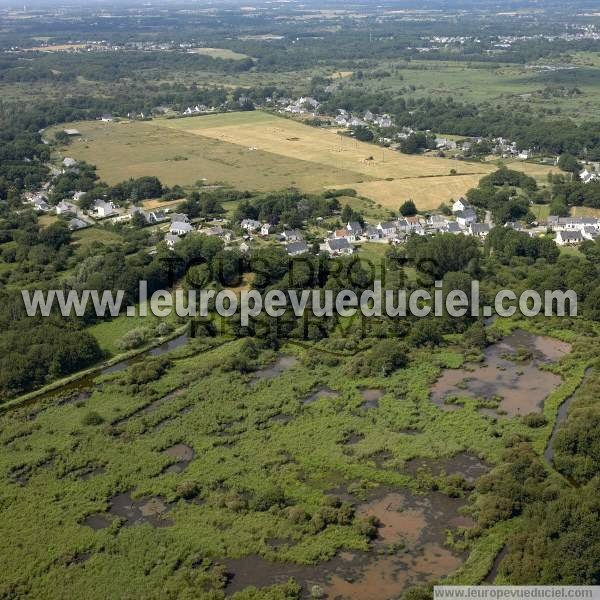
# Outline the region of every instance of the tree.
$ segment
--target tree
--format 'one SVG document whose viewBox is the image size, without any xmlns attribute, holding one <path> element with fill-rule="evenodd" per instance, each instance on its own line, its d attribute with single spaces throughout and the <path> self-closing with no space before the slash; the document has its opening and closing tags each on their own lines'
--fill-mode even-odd
<svg viewBox="0 0 600 600">
<path fill-rule="evenodd" d="M 578 175 L 581 169 L 581 165 L 573 155 L 569 153 L 564 153 L 559 157 L 558 164 L 559 168 L 563 171 L 572 173 Z"/>
<path fill-rule="evenodd" d="M 417 209 L 415 203 L 409 199 L 401 205 L 400 210 L 400 214 L 405 217 L 409 216 L 413 216 L 417 214 Z"/>
</svg>

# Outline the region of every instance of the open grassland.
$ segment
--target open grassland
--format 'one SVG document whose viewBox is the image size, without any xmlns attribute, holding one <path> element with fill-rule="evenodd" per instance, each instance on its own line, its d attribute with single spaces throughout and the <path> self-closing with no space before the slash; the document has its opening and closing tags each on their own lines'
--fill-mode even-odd
<svg viewBox="0 0 600 600">
<path fill-rule="evenodd" d="M 295 186 L 308 191 L 317 190 L 345 183 L 354 183 L 365 178 L 362 174 L 343 169 L 333 170 L 330 167 L 260 149 L 256 150 L 193 133 L 145 122 L 128 122 L 107 124 L 96 122 L 79 122 L 72 125 L 81 131 L 83 137 L 62 150 L 62 154 L 97 165 L 100 178 L 111 185 L 132 177 L 151 175 L 157 176 L 167 185 L 193 185 L 199 180 L 213 184 L 224 183 L 240 189 L 266 191 Z M 165 126 L 173 121 L 165 120 L 160 123 Z"/>
<path fill-rule="evenodd" d="M 157 120 L 152 124 L 162 127 L 174 128 L 227 143 L 268 152 L 296 160 L 308 161 L 318 167 L 326 167 L 333 173 L 353 172 L 356 176 L 336 187 L 355 187 L 363 195 L 379 203 L 384 207 L 396 209 L 406 198 L 413 198 L 419 208 L 429 209 L 454 196 L 459 196 L 477 184 L 480 177 L 492 171 L 493 167 L 483 164 L 462 163 L 434 157 L 403 155 L 396 152 L 339 135 L 336 130 L 309 127 L 298 122 L 259 112 L 249 112 L 170 120 Z M 455 169 L 459 176 L 450 176 L 450 169 Z"/>
<path fill-rule="evenodd" d="M 79 122 L 71 125 L 81 131 L 82 137 L 63 149 L 61 154 L 96 164 L 101 178 L 111 184 L 133 177 L 156 174 L 166 185 L 223 184 L 242 189 L 269 191 L 295 186 L 305 191 L 319 192 L 328 188 L 353 188 L 385 209 L 397 210 L 406 199 L 412 199 L 420 210 L 430 210 L 451 199 L 460 197 L 496 168 L 495 164 L 461 162 L 437 157 L 407 155 L 340 135 L 333 129 L 314 128 L 295 121 L 258 111 L 250 111 L 174 119 L 158 119 L 151 122 L 127 122 L 117 123 Z M 533 176 L 543 184 L 551 167 L 528 163 L 514 162 L 509 165 Z"/>
<path fill-rule="evenodd" d="M 226 60 L 241 60 L 249 57 L 248 55 L 236 52 L 229 49 L 219 48 L 212 48 L 209 47 L 205 48 L 195 48 L 188 51 L 193 54 L 198 54 Z"/>
</svg>

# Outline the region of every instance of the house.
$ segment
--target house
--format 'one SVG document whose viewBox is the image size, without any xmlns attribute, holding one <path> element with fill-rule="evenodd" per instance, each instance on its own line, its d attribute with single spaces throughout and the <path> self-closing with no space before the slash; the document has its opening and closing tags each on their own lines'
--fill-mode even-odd
<svg viewBox="0 0 600 600">
<path fill-rule="evenodd" d="M 68 225 L 69 231 L 73 231 L 81 229 L 88 227 L 88 223 L 87 223 L 81 219 L 78 218 L 74 218 L 69 221 Z"/>
<path fill-rule="evenodd" d="M 363 118 L 365 122 L 371 122 L 374 120 L 374 116 L 372 112 L 368 110 L 364 113 Z"/>
<path fill-rule="evenodd" d="M 181 239 L 180 237 L 176 235 L 171 233 L 167 233 L 165 236 L 164 240 L 168 248 L 172 250 L 175 246 Z"/>
<path fill-rule="evenodd" d="M 325 244 L 327 250 L 332 256 L 339 255 L 347 255 L 352 254 L 354 250 L 352 245 L 351 245 L 346 238 L 336 238 L 332 239 L 328 239 Z"/>
<path fill-rule="evenodd" d="M 341 115 L 336 116 L 335 120 L 335 124 L 339 126 L 344 126 L 344 127 L 348 125 L 348 122 L 345 116 L 340 114 Z"/>
<path fill-rule="evenodd" d="M 81 191 L 75 191 L 73 195 L 73 202 L 79 202 L 85 194 L 87 192 Z"/>
<path fill-rule="evenodd" d="M 575 231 L 581 231 L 586 227 L 593 227 L 600 231 L 600 219 L 589 217 L 565 217 L 549 216 L 547 223 L 548 227 L 554 230 L 561 229 Z"/>
<path fill-rule="evenodd" d="M 389 128 L 393 126 L 393 123 L 391 118 L 387 115 L 382 115 L 384 116 L 378 117 L 374 121 L 376 125 L 377 125 L 381 128 Z"/>
<path fill-rule="evenodd" d="M 342 238 L 347 238 L 352 235 L 351 234 L 347 229 L 343 228 L 344 229 L 336 230 L 334 233 L 333 237 L 337 239 Z"/>
<path fill-rule="evenodd" d="M 349 222 L 346 227 L 347 231 L 351 233 L 356 237 L 360 236 L 362 233 L 363 229 L 359 222 Z"/>
<path fill-rule="evenodd" d="M 69 157 L 66 157 L 62 162 L 63 167 L 68 168 L 72 168 L 76 166 L 78 162 L 74 159 Z"/>
<path fill-rule="evenodd" d="M 107 202 L 101 199 L 96 199 L 93 210 L 97 218 L 106 218 L 112 216 L 116 214 L 115 205 L 110 201 Z"/>
<path fill-rule="evenodd" d="M 563 230 L 557 232 L 555 240 L 556 244 L 560 246 L 575 245 L 580 243 L 585 239 L 580 231 L 561 231 Z"/>
<path fill-rule="evenodd" d="M 584 239 L 593 241 L 600 237 L 600 231 L 597 229 L 591 226 L 585 226 L 581 232 Z"/>
<path fill-rule="evenodd" d="M 261 227 L 261 223 L 258 221 L 251 219 L 245 219 L 241 221 L 240 227 L 246 231 L 250 233 L 257 230 Z"/>
<path fill-rule="evenodd" d="M 395 224 L 397 231 L 401 232 L 406 234 L 410 232 L 412 228 L 410 223 L 409 222 L 406 218 L 401 218 L 395 222 Z"/>
<path fill-rule="evenodd" d="M 366 239 L 371 241 L 378 240 L 381 238 L 381 234 L 380 230 L 375 227 L 371 226 L 368 226 L 363 233 L 363 237 L 367 238 Z"/>
<path fill-rule="evenodd" d="M 105 114 L 101 116 L 100 120 L 103 122 L 113 122 L 114 120 L 114 119 L 113 115 L 109 114 Z"/>
<path fill-rule="evenodd" d="M 484 238 L 488 235 L 490 231 L 490 227 L 488 223 L 471 223 L 469 226 L 469 231 L 470 235 L 477 237 Z"/>
<path fill-rule="evenodd" d="M 297 230 L 285 230 L 281 236 L 281 240 L 289 243 L 290 242 L 302 241 L 303 239 L 301 233 Z"/>
<path fill-rule="evenodd" d="M 242 253 L 246 253 L 249 252 L 250 248 L 250 247 L 246 242 L 242 242 L 239 247 L 239 248 Z"/>
<path fill-rule="evenodd" d="M 468 208 L 470 208 L 470 206 L 464 198 L 459 199 L 453 203 L 452 208 L 451 206 L 452 213 L 463 211 Z"/>
<path fill-rule="evenodd" d="M 51 209 L 47 202 L 45 197 L 41 195 L 33 197 L 32 203 L 35 209 L 40 212 L 47 212 Z"/>
<path fill-rule="evenodd" d="M 462 231 L 458 223 L 454 221 L 449 221 L 446 225 L 443 230 L 443 232 L 448 233 L 457 234 L 462 233 Z"/>
<path fill-rule="evenodd" d="M 171 221 L 171 222 L 175 222 L 190 223 L 190 219 L 189 219 L 188 215 L 181 213 L 173 213 L 170 215 Z"/>
<path fill-rule="evenodd" d="M 260 233 L 261 236 L 268 236 L 270 232 L 270 230 L 272 226 L 270 223 L 266 223 L 261 226 Z"/>
<path fill-rule="evenodd" d="M 531 158 L 532 154 L 530 150 L 522 150 L 517 156 L 517 158 L 520 160 L 527 160 Z"/>
<path fill-rule="evenodd" d="M 461 228 L 467 229 L 471 223 L 475 223 L 477 219 L 476 212 L 471 208 L 469 207 L 464 210 L 455 212 L 456 221 Z"/>
<path fill-rule="evenodd" d="M 587 170 L 587 168 L 586 167 L 579 175 L 580 178 L 582 182 L 587 184 L 588 183 L 598 178 L 598 175 L 595 173 Z"/>
<path fill-rule="evenodd" d="M 522 223 L 518 222 L 507 222 L 504 227 L 513 229 L 517 231 L 522 231 L 524 228 Z"/>
<path fill-rule="evenodd" d="M 70 215 L 68 214 L 76 215 L 78 209 L 74 204 L 67 202 L 63 200 L 57 205 L 55 210 L 57 215 Z"/>
<path fill-rule="evenodd" d="M 410 232 L 419 234 L 423 234 L 423 226 L 421 218 L 417 216 L 410 216 L 405 218 L 405 220 L 408 225 Z"/>
<path fill-rule="evenodd" d="M 167 219 L 167 213 L 162 209 L 157 209 L 149 211 L 144 211 L 144 216 L 145 214 L 146 220 L 150 223 L 158 223 Z"/>
<path fill-rule="evenodd" d="M 192 231 L 193 231 L 194 227 L 190 223 L 182 222 L 172 222 L 170 226 L 169 233 L 179 235 L 184 235 Z"/>
<path fill-rule="evenodd" d="M 385 238 L 391 237 L 395 235 L 397 230 L 396 223 L 391 221 L 389 222 L 385 222 L 381 223 L 381 222 L 377 225 L 377 229 L 381 232 L 382 237 L 387 237 Z"/>
<path fill-rule="evenodd" d="M 440 215 L 430 215 L 427 221 L 427 226 L 437 231 L 444 229 L 447 223 L 447 219 Z"/>
<path fill-rule="evenodd" d="M 309 248 L 305 241 L 298 241 L 296 242 L 292 242 L 287 244 L 286 248 L 288 256 L 295 256 L 303 254 L 308 252 Z"/>
</svg>

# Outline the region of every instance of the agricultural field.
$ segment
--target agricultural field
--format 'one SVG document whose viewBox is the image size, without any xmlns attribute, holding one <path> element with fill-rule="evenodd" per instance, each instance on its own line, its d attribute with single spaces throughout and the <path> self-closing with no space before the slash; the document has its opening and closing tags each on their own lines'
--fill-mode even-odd
<svg viewBox="0 0 600 600">
<path fill-rule="evenodd" d="M 345 335 L 308 347 L 289 345 L 278 352 L 260 350 L 250 373 L 236 370 L 235 356 L 248 353 L 247 341 L 197 338 L 158 358 L 156 354 L 71 385 L 69 389 L 5 413 L 0 420 L 3 519 L 0 523 L 2 593 L 59 599 L 67 587 L 74 598 L 147 597 L 156 589 L 178 598 L 285 598 L 291 576 L 307 591 L 321 589 L 331 597 L 378 600 L 399 596 L 408 586 L 451 576 L 462 583 L 481 583 L 517 520 L 500 522 L 465 538 L 479 520 L 477 494 L 472 492 L 476 480 L 499 464 L 508 438 L 527 435 L 542 452 L 552 429 L 557 407 L 581 380 L 584 354 L 572 355 L 567 342 L 516 332 L 518 343 L 534 343 L 550 361 L 545 364 L 512 362 L 491 347 L 487 360 L 501 362 L 503 378 L 520 377 L 520 387 L 495 409 L 467 388 L 445 403 L 440 395 L 459 379 L 468 351 L 456 340 L 437 350 L 413 350 L 409 365 L 388 377 L 346 376 L 367 346 L 353 345 Z M 526 406 L 536 406 L 548 393 L 543 410 L 549 419 L 546 427 L 530 429 L 512 412 L 515 393 Z M 273 595 L 251 595 L 248 586 L 272 587 Z M 470 382 L 487 377 L 485 365 L 470 373 Z M 539 381 L 541 367 L 545 372 L 543 389 L 526 387 Z"/>
<path fill-rule="evenodd" d="M 212 57 L 213 58 L 220 58 L 226 60 L 241 60 L 249 57 L 248 55 L 236 52 L 229 49 L 219 48 L 213 48 L 207 47 L 205 48 L 197 48 L 189 50 L 190 53 L 195 54 L 199 54 Z"/>
</svg>

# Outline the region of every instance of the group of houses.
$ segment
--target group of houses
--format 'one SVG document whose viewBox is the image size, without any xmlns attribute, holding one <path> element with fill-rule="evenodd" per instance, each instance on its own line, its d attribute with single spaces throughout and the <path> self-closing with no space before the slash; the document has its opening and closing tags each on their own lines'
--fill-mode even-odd
<svg viewBox="0 0 600 600">
<path fill-rule="evenodd" d="M 577 245 L 586 240 L 594 241 L 600 237 L 600 219 L 592 217 L 565 217 L 549 216 L 547 223 L 547 227 L 555 233 L 555 241 L 558 246 L 566 246 Z"/>
<path fill-rule="evenodd" d="M 336 117 L 335 118 L 335 123 L 337 126 L 350 128 L 355 127 L 361 127 L 376 126 L 380 128 L 391 128 L 394 124 L 391 117 L 387 114 L 377 115 L 368 110 L 361 117 L 351 114 L 344 109 L 339 109 Z"/>
</svg>

